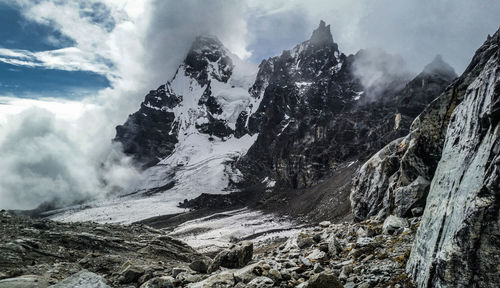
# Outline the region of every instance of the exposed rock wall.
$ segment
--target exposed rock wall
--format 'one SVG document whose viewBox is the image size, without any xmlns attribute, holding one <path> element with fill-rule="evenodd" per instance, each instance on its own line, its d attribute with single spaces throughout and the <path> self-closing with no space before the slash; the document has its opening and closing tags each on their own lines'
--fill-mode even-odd
<svg viewBox="0 0 500 288">
<path fill-rule="evenodd" d="M 410 128 L 410 132 L 407 136 L 389 144 L 365 163 L 354 177 L 351 198 L 351 202 L 354 218 L 359 221 L 377 215 L 382 218 L 394 212 L 399 216 L 410 216 L 412 208 L 423 208 L 428 194 L 428 185 L 422 185 L 427 181 L 431 181 L 441 156 L 446 133 L 451 116 L 454 110 L 462 101 L 469 85 L 473 82 L 482 70 L 492 51 L 484 46 L 478 50 L 471 63 L 462 76 L 457 79 L 415 119 Z M 406 205 L 406 209 L 397 208 Z M 387 170 L 389 161 L 392 165 Z"/>
<path fill-rule="evenodd" d="M 500 202 L 500 129 L 498 124 L 500 120 L 500 63 L 499 32 L 486 42 L 480 52 L 485 63 L 480 68 L 480 73 L 467 88 L 463 101 L 455 108 L 448 126 L 441 158 L 434 175 L 421 225 L 418 230 L 407 268 L 414 278 L 419 287 L 478 287 L 492 287 L 500 282 L 499 264 L 500 232 L 499 206 Z"/>
<path fill-rule="evenodd" d="M 354 55 L 347 56 L 339 52 L 337 44 L 333 42 L 329 27 L 322 22 L 310 39 L 277 57 L 272 58 L 263 62 L 255 85 L 259 87 L 266 85 L 259 108 L 253 115 L 244 114 L 239 117 L 248 117 L 248 133 L 259 133 L 257 140 L 237 166 L 250 179 L 257 182 L 270 175 L 275 178 L 279 187 L 298 188 L 311 187 L 344 164 L 358 160 L 362 161 L 391 141 L 406 135 L 413 120 L 431 101 L 437 97 L 456 76 L 452 68 L 438 56 L 425 70 L 412 80 L 400 77 L 392 80 L 391 84 L 380 90 L 377 101 L 373 101 L 374 95 L 369 95 L 355 74 L 353 65 L 357 60 L 365 57 L 366 51 L 361 51 Z"/>
<path fill-rule="evenodd" d="M 500 246 L 499 214 L 500 174 L 499 170 L 500 134 L 498 123 L 500 119 L 500 59 L 499 54 L 500 32 L 496 32 L 478 49 L 466 71 L 417 118 L 412 125 L 410 134 L 389 144 L 363 165 L 354 179 L 351 202 L 355 219 L 359 221 L 377 215 L 380 219 L 392 214 L 406 217 L 420 213 L 425 208 L 421 224 L 416 236 L 407 269 L 419 287 L 492 287 L 500 282 L 498 267 L 500 260 L 498 253 Z"/>
</svg>

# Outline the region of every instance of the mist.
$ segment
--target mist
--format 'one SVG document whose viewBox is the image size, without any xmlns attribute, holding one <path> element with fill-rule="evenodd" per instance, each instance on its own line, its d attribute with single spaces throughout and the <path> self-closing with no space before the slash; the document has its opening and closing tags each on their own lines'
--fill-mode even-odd
<svg viewBox="0 0 500 288">
<path fill-rule="evenodd" d="M 50 111 L 39 106 L 6 116 L 0 128 L 0 208 L 17 209 L 31 209 L 44 202 L 51 201 L 61 206 L 118 193 L 141 178 L 141 173 L 111 140 L 115 135 L 115 126 L 124 123 L 129 114 L 136 111 L 147 92 L 168 81 L 184 58 L 194 38 L 201 34 L 215 35 L 234 53 L 244 60 L 258 63 L 264 58 L 274 56 L 309 38 L 321 19 L 332 25 L 333 37 L 345 54 L 355 54 L 362 48 L 379 47 L 367 50 L 356 66 L 356 73 L 371 95 L 376 95 L 380 89 L 391 84 L 383 79 L 403 77 L 417 73 L 439 53 L 459 72 L 463 70 L 477 47 L 498 28 L 497 16 L 500 12 L 500 1 L 486 1 L 478 3 L 470 1 L 330 1 L 314 0 L 306 3 L 302 1 L 267 1 L 261 0 L 239 1 L 162 1 L 158 0 L 136 1 L 91 0 L 101 5 L 88 5 L 89 1 L 23 0 L 14 2 L 0 1 L 19 8 L 27 20 L 50 25 L 75 42 L 79 59 L 67 68 L 54 53 L 44 54 L 46 66 L 57 64 L 57 69 L 74 69 L 78 67 L 86 71 L 96 71 L 107 77 L 112 86 L 79 101 L 90 106 L 71 120 L 60 116 L 57 111 Z M 92 11 L 103 7 L 104 11 Z"/>
</svg>

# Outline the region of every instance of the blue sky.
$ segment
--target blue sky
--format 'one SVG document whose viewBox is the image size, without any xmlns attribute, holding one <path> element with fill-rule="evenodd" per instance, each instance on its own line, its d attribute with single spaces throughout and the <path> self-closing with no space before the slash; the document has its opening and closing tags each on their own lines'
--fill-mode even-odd
<svg viewBox="0 0 500 288">
<path fill-rule="evenodd" d="M 350 54 L 364 48 L 381 48 L 391 53 L 401 55 L 408 63 L 409 69 L 418 72 L 438 54 L 442 55 L 460 74 L 469 62 L 474 52 L 489 34 L 494 33 L 499 26 L 500 1 L 438 0 L 401 1 L 387 0 L 374 1 L 366 0 L 311 0 L 306 2 L 289 0 L 258 0 L 236 1 L 210 0 L 200 1 L 152 0 L 77 0 L 69 1 L 47 0 L 0 0 L 0 96 L 31 97 L 54 97 L 78 100 L 109 87 L 129 94 L 122 102 L 130 104 L 127 109 L 135 107 L 147 91 L 167 81 L 180 63 L 195 36 L 206 33 L 218 36 L 229 49 L 247 61 L 259 63 L 266 58 L 277 55 L 308 38 L 321 19 L 332 25 L 332 33 L 342 52 Z"/>
<path fill-rule="evenodd" d="M 80 99 L 110 85 L 107 77 L 97 73 L 86 71 L 69 71 L 39 67 L 32 67 L 16 65 L 0 62 L 0 95 L 4 96 L 29 97 L 60 97 L 68 99 Z M 24 17 L 17 8 L 0 3 L 0 47 L 13 50 L 20 49 L 34 52 L 51 50 L 74 46 L 74 41 L 49 25 L 43 24 L 28 20 Z"/>
</svg>

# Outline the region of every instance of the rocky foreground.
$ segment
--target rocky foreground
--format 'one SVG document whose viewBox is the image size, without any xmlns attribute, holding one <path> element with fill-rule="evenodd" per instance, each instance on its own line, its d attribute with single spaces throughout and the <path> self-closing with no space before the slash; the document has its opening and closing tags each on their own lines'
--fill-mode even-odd
<svg viewBox="0 0 500 288">
<path fill-rule="evenodd" d="M 327 222 L 305 229 L 296 236 L 286 239 L 278 239 L 255 247 L 251 241 L 240 242 L 212 257 L 200 254 L 182 242 L 167 236 L 166 232 L 143 225 L 124 226 L 90 223 L 63 223 L 21 217 L 2 212 L 0 216 L 0 287 L 198 287 L 414 287 L 405 273 L 405 267 L 416 230 L 419 224 L 419 218 L 404 219 L 393 216 L 388 217 L 383 223 L 374 218 L 360 223 L 331 224 Z"/>
</svg>

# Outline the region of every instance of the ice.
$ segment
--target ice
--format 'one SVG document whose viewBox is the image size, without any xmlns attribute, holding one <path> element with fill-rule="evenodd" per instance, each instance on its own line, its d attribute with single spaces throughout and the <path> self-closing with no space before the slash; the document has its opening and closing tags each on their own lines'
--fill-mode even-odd
<svg viewBox="0 0 500 288">
<path fill-rule="evenodd" d="M 241 209 L 215 214 L 202 218 L 186 222 L 180 225 L 170 233 L 171 236 L 180 239 L 201 252 L 209 252 L 228 247 L 233 240 L 253 239 L 254 245 L 268 240 L 280 237 L 286 237 L 297 233 L 296 224 L 289 220 L 280 218 L 274 215 L 251 210 L 247 208 Z"/>
</svg>

